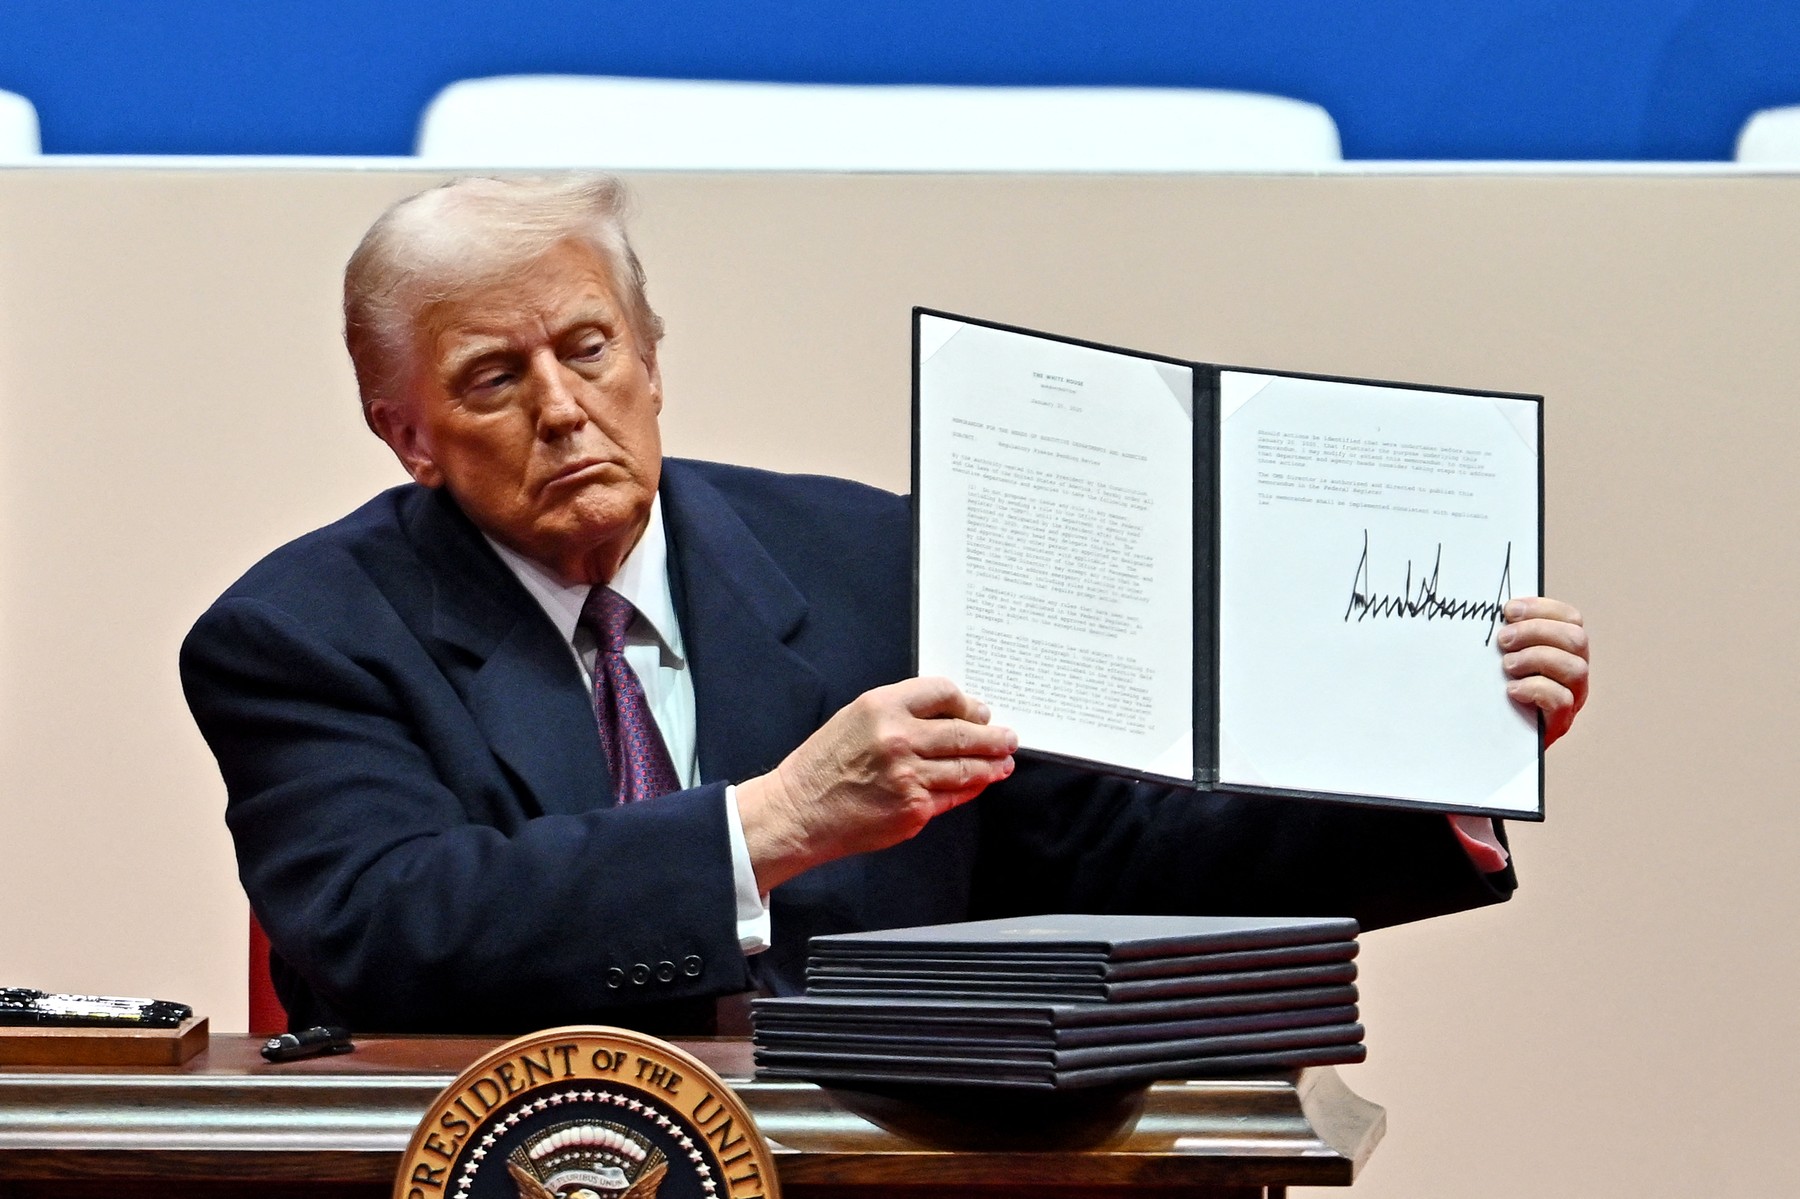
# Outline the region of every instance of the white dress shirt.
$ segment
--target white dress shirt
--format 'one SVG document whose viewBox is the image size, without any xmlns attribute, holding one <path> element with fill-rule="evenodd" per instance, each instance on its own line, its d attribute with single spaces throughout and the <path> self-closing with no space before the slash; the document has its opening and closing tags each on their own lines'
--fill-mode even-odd
<svg viewBox="0 0 1800 1199">
<path fill-rule="evenodd" d="M 698 783 L 696 700 L 668 579 L 666 538 L 657 494 L 644 533 L 608 586 L 631 603 L 638 613 L 626 633 L 625 659 L 637 676 L 682 788 L 692 787 Z M 489 537 L 488 542 L 543 610 L 566 643 L 591 693 L 598 648 L 591 633 L 577 624 L 591 589 L 587 584 L 567 585 L 547 569 Z M 725 806 L 736 897 L 738 940 L 746 955 L 768 948 L 771 934 L 768 908 L 758 892 L 733 788 L 726 788 Z"/>
</svg>

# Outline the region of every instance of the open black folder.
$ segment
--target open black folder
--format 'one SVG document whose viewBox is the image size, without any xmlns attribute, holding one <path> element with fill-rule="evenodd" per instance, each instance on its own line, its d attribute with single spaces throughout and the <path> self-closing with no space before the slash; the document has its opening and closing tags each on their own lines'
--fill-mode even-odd
<svg viewBox="0 0 1800 1199">
<path fill-rule="evenodd" d="M 1536 717 L 1506 699 L 1495 638 L 1507 599 L 1541 593 L 1541 397 L 1219 366 L 1086 342 L 923 309 L 914 309 L 915 650 L 918 673 L 952 676 L 1020 734 L 1023 751 L 1124 775 L 1194 787 L 1542 819 L 1541 732 Z"/>
</svg>

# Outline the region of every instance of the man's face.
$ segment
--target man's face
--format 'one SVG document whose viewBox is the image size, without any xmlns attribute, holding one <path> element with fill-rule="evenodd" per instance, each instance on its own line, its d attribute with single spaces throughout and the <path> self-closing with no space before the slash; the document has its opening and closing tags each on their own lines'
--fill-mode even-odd
<svg viewBox="0 0 1800 1199">
<path fill-rule="evenodd" d="M 466 514 L 490 536 L 574 582 L 606 582 L 643 532 L 659 480 L 661 385 L 654 347 L 640 341 L 601 256 L 582 242 L 565 240 L 524 271 L 425 307 L 414 328 L 416 352 L 408 402 L 375 407 L 375 426 L 417 482 L 446 488 Z"/>
</svg>

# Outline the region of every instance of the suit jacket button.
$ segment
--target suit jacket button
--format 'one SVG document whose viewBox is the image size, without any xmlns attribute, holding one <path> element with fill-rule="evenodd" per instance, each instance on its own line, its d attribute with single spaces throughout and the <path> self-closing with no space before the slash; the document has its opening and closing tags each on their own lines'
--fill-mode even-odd
<svg viewBox="0 0 1800 1199">
<path fill-rule="evenodd" d="M 607 970 L 605 977 L 605 985 L 611 989 L 618 989 L 623 985 L 625 978 L 624 970 L 616 966 Z"/>
<path fill-rule="evenodd" d="M 703 963 L 701 958 L 697 955 L 689 955 L 683 959 L 682 966 L 683 973 L 688 977 L 698 977 L 702 971 Z"/>
<path fill-rule="evenodd" d="M 656 977 L 660 982 L 667 983 L 673 981 L 676 975 L 676 968 L 673 962 L 666 960 L 658 963 L 656 971 Z"/>
<path fill-rule="evenodd" d="M 631 981 L 636 985 L 642 985 L 648 982 L 651 975 L 650 967 L 643 963 L 637 963 L 632 966 L 630 973 Z"/>
</svg>

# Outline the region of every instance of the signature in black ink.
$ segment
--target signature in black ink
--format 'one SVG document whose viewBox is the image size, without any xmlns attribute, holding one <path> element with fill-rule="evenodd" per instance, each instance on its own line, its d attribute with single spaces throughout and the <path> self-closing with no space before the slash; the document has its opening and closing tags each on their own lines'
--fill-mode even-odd
<svg viewBox="0 0 1800 1199">
<path fill-rule="evenodd" d="M 1488 626 L 1484 644 L 1491 643 L 1497 624 L 1501 622 L 1506 601 L 1511 598 L 1510 562 L 1511 542 L 1507 545 L 1496 596 L 1493 601 L 1461 600 L 1438 595 L 1442 550 L 1440 542 L 1430 575 L 1420 579 L 1415 595 L 1412 561 L 1408 560 L 1404 590 L 1398 595 L 1377 595 L 1372 592 L 1369 577 L 1369 534 L 1365 528 L 1363 548 L 1353 579 L 1349 602 L 1343 620 L 1389 617 L 1404 619 L 1487 620 Z"/>
</svg>

